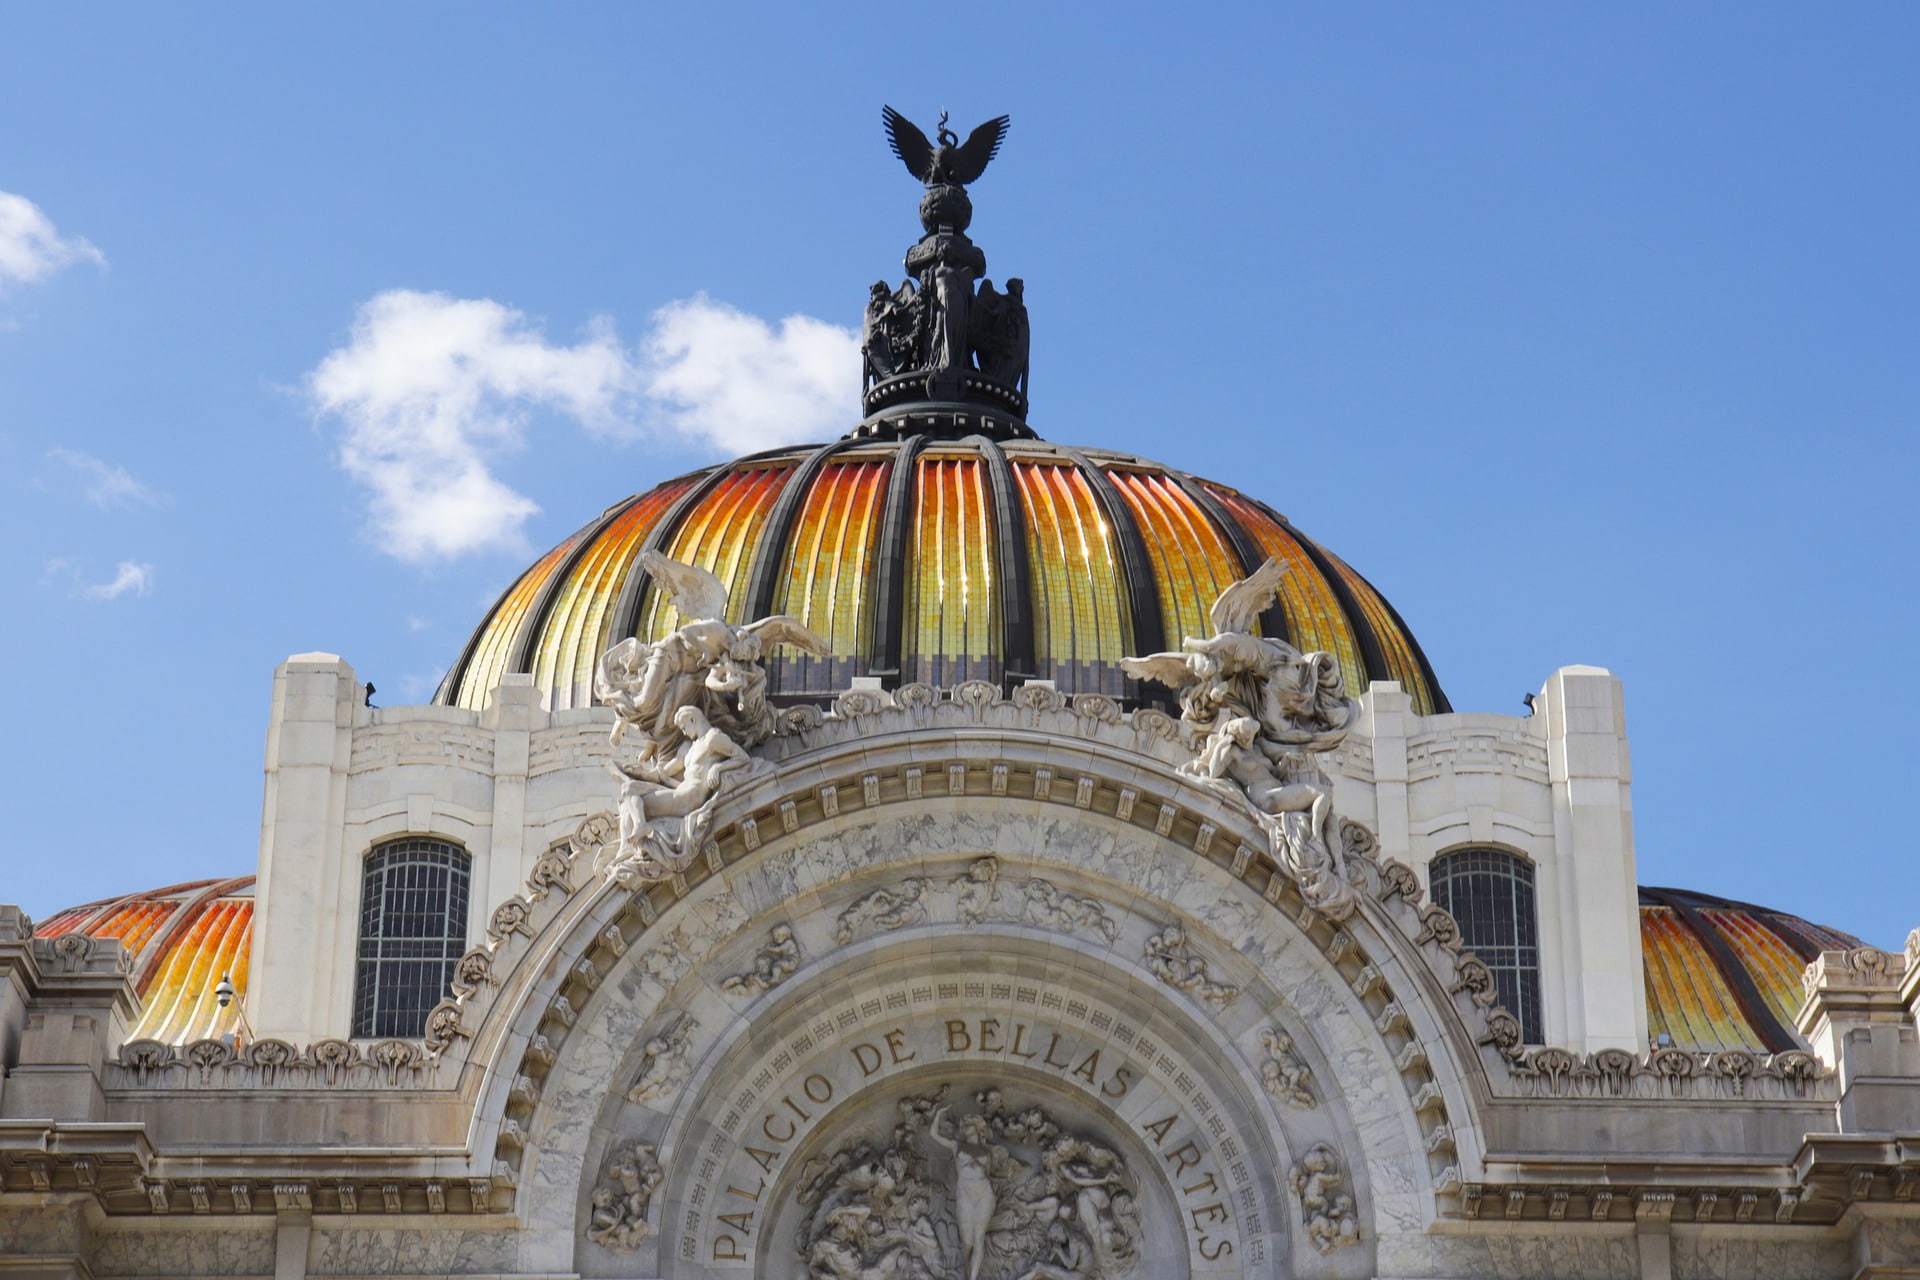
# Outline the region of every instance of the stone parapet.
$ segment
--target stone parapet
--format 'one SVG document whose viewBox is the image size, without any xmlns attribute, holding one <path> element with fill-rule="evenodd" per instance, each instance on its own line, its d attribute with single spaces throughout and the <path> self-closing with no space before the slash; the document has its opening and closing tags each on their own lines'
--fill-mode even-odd
<svg viewBox="0 0 1920 1280">
<path fill-rule="evenodd" d="M 0 1085 L 0 1118 L 90 1121 L 106 1117 L 103 1083 L 104 1067 L 138 1014 L 139 1002 L 131 981 L 130 958 L 120 941 L 70 933 L 49 939 L 32 937 L 30 920 L 15 906 L 0 906 L 0 1046 L 7 1075 Z"/>
<path fill-rule="evenodd" d="M 1804 972 L 1806 998 L 1796 1018 L 1796 1026 L 1822 1060 L 1832 1065 L 1838 1083 L 1840 1128 L 1845 1133 L 1910 1132 L 1920 1128 L 1920 1027 L 1916 1023 L 1916 996 L 1920 991 L 1909 955 L 1887 953 L 1869 946 L 1850 950 L 1823 952 Z"/>
</svg>

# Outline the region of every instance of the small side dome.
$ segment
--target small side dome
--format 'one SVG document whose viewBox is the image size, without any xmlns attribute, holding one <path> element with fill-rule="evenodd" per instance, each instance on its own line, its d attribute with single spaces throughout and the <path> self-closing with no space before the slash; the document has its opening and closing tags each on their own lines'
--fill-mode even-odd
<svg viewBox="0 0 1920 1280">
<path fill-rule="evenodd" d="M 1656 1042 L 1665 1033 L 1677 1048 L 1702 1052 L 1735 1049 L 1772 1053 L 1809 1047 L 1794 1029 L 1795 1016 L 1804 996 L 1802 973 L 1822 950 L 1847 950 L 1864 945 L 1850 934 L 1812 923 L 1791 914 L 1693 891 L 1642 886 L 1639 891 L 1649 1036 Z"/>
<path fill-rule="evenodd" d="M 140 1020 L 127 1036 L 129 1040 L 151 1039 L 173 1044 L 228 1037 L 239 1029 L 247 987 L 255 876 L 206 880 L 110 898 L 61 911 L 35 929 L 35 937 L 52 938 L 71 933 L 120 940 L 133 959 L 133 981 L 143 1004 Z M 238 998 L 221 1009 L 214 991 L 224 974 L 233 983 Z"/>
<path fill-rule="evenodd" d="M 1160 694 L 1126 679 L 1119 658 L 1178 648 L 1183 635 L 1208 635 L 1207 612 L 1223 588 L 1274 556 L 1290 568 L 1260 628 L 1305 650 L 1333 652 L 1353 694 L 1377 680 L 1398 680 L 1422 715 L 1451 710 L 1425 655 L 1395 610 L 1368 581 L 1269 507 L 1233 489 L 1134 456 L 1023 439 L 905 437 L 883 441 L 855 435 L 828 446 L 772 451 L 690 474 L 618 503 L 540 559 L 508 589 L 474 633 L 436 695 L 435 703 L 480 710 L 504 673 L 530 673 L 552 710 L 592 705 L 592 674 L 602 652 L 630 635 L 657 640 L 680 623 L 676 612 L 638 564 L 645 548 L 708 569 L 730 587 L 729 622 L 783 613 L 797 616 L 833 646 L 825 659 L 780 650 L 768 664 L 771 693 L 789 700 L 831 696 L 859 675 L 896 683 L 1051 680 L 1063 691 L 1152 701 Z"/>
</svg>

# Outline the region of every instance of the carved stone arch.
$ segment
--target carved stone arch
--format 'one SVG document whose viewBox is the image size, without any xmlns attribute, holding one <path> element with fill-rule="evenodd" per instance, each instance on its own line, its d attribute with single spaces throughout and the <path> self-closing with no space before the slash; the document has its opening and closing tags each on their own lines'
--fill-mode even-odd
<svg viewBox="0 0 1920 1280">
<path fill-rule="evenodd" d="M 976 948 L 959 961 L 936 944 L 949 927 L 938 923 L 859 941 L 814 963 L 715 1040 L 684 1093 L 640 1114 L 614 1097 L 605 1118 L 611 1128 L 652 1125 L 668 1175 L 660 1220 L 679 1229 L 661 1239 L 660 1274 L 707 1275 L 668 1264 L 751 1260 L 757 1274 L 780 1274 L 779 1263 L 795 1261 L 787 1239 L 793 1210 L 779 1202 L 809 1155 L 852 1136 L 830 1120 L 848 1108 L 886 1111 L 891 1097 L 949 1084 L 956 1113 L 978 1112 L 971 1094 L 998 1084 L 1011 1111 L 1037 1105 L 1095 1128 L 1078 1135 L 1153 1161 L 1175 1151 L 1201 1208 L 1220 1203 L 1202 1222 L 1216 1228 L 1204 1247 L 1236 1264 L 1223 1274 L 1266 1274 L 1264 1267 L 1242 1271 L 1248 1253 L 1265 1262 L 1289 1239 L 1288 1224 L 1273 1214 L 1285 1201 L 1286 1141 L 1277 1148 L 1231 1042 L 1186 1000 L 1140 1001 L 1141 969 L 1080 956 L 1072 966 L 1042 930 L 999 921 L 975 933 Z M 766 1179 L 745 1187 L 774 1207 L 775 1236 L 768 1237 L 740 1212 L 756 1203 L 736 1192 L 746 1171 Z M 1161 1173 L 1157 1232 L 1180 1231 L 1177 1195 Z M 705 1238 L 687 1228 L 690 1213 L 711 1225 L 730 1210 L 742 1235 Z M 1243 1238 L 1236 1192 L 1253 1193 L 1254 1229 Z M 1143 1274 L 1179 1274 L 1164 1257 Z"/>
<path fill-rule="evenodd" d="M 506 1118 L 518 1125 L 516 1165 L 506 1173 L 543 1265 L 570 1266 L 579 1207 L 597 1175 L 596 1107 L 632 1082 L 632 1058 L 655 1033 L 667 988 L 641 978 L 646 957 L 706 935 L 735 947 L 729 966 L 763 942 L 767 927 L 794 910 L 822 911 L 827 897 L 865 877 L 909 876 L 948 855 L 957 861 L 937 874 L 956 875 L 969 854 L 993 851 L 1040 866 L 1061 883 L 1102 884 L 1113 896 L 1161 913 L 1164 923 L 1186 913 L 1207 958 L 1257 969 L 1265 955 L 1242 924 L 1256 924 L 1307 960 L 1324 987 L 1310 1005 L 1317 1015 L 1332 1009 L 1371 1055 L 1364 1070 L 1325 1060 L 1322 1084 L 1370 1088 L 1384 1080 L 1391 1117 L 1375 1119 L 1361 1148 L 1374 1159 L 1382 1131 L 1397 1131 L 1418 1157 L 1414 1167 L 1356 1172 L 1385 1191 L 1380 1230 L 1416 1231 L 1435 1214 L 1434 1198 L 1478 1170 L 1477 1115 L 1485 1059 L 1437 971 L 1448 958 L 1433 941 L 1417 942 L 1418 902 L 1403 900 L 1386 872 L 1368 871 L 1362 909 L 1338 924 L 1316 916 L 1280 890 L 1249 851 L 1255 834 L 1233 814 L 1136 754 L 1102 748 L 1078 776 L 1057 786 L 1054 803 L 895 796 L 853 778 L 832 818 L 808 809 L 783 830 L 800 804 L 817 798 L 838 764 L 825 752 L 743 793 L 717 824 L 721 855 L 693 870 L 684 886 L 655 885 L 643 897 L 593 880 L 568 900 L 536 904 L 538 937 L 507 939 L 503 984 L 476 1037 L 472 1065 L 492 1064 L 475 1118 L 476 1159 Z M 1165 784 L 1167 797 L 1192 803 L 1170 837 L 1154 831 L 1151 789 Z M 1140 788 L 1135 822 L 1077 799 Z M 1259 1081 L 1258 1027 L 1242 1027 L 1241 1070 Z M 1195 820 L 1212 826 L 1212 856 L 1196 851 Z M 1223 925 L 1196 920 L 1223 902 L 1238 915 Z M 920 834 L 900 835 L 902 817 L 920 822 Z M 528 1056 L 546 1039 L 545 1069 Z M 1286 1019 L 1289 1032 L 1304 1030 L 1309 1018 Z M 702 983 L 726 977 L 718 964 Z"/>
</svg>

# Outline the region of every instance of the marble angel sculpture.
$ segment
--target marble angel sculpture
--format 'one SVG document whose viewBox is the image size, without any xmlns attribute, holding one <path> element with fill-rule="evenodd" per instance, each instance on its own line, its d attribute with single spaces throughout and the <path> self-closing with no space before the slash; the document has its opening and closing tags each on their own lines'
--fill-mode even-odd
<svg viewBox="0 0 1920 1280">
<path fill-rule="evenodd" d="M 673 718 L 681 707 L 694 706 L 740 747 L 751 749 L 771 737 L 776 727 L 761 659 L 776 645 L 789 644 L 821 657 L 830 651 L 828 644 L 793 616 L 778 615 L 738 625 L 724 622 L 730 592 L 715 575 L 697 566 L 679 563 L 652 549 L 641 552 L 641 565 L 670 596 L 683 625 L 654 643 L 631 637 L 609 648 L 601 658 L 594 693 L 619 716 L 611 737 L 617 747 L 631 730 L 640 734 L 641 763 L 670 758 L 680 738 Z"/>
<path fill-rule="evenodd" d="M 776 725 L 762 660 L 771 647 L 787 643 L 819 656 L 829 652 L 827 644 L 797 619 L 782 615 L 737 625 L 724 621 L 729 591 L 712 573 L 648 549 L 641 554 L 642 567 L 669 593 L 683 624 L 657 642 L 630 638 L 606 650 L 595 676 L 595 694 L 617 714 L 610 740 L 617 750 L 631 736 L 637 740 L 635 757 L 609 764 L 620 781 L 620 842 L 607 874 L 627 883 L 663 879 L 678 873 L 702 850 L 720 793 L 769 767 L 748 753 L 774 735 Z"/>
<path fill-rule="evenodd" d="M 1358 704 L 1346 694 L 1338 661 L 1328 652 L 1303 653 L 1281 639 L 1252 635 L 1253 622 L 1272 601 L 1287 567 L 1271 558 L 1248 576 L 1225 589 L 1210 610 L 1212 638 L 1185 637 L 1181 652 L 1122 659 L 1122 667 L 1135 678 L 1155 681 L 1177 690 L 1182 717 L 1197 751 L 1181 772 L 1247 800 L 1268 836 L 1271 857 L 1295 880 L 1308 903 L 1338 919 L 1351 912 L 1354 900 L 1331 821 L 1331 783 L 1312 757 L 1340 745 L 1358 715 Z"/>
</svg>

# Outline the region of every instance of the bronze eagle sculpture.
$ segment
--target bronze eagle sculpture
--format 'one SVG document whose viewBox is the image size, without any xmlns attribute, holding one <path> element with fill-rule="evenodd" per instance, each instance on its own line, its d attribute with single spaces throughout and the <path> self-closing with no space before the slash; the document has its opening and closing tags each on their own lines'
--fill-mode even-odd
<svg viewBox="0 0 1920 1280">
<path fill-rule="evenodd" d="M 928 186 L 949 185 L 964 186 L 978 179 L 1001 145 L 1010 124 L 1010 116 L 1002 115 L 975 128 L 963 145 L 947 125 L 948 113 L 942 112 L 936 134 L 937 146 L 915 125 L 889 106 L 883 106 L 883 122 L 892 151 L 912 174 Z"/>
</svg>

